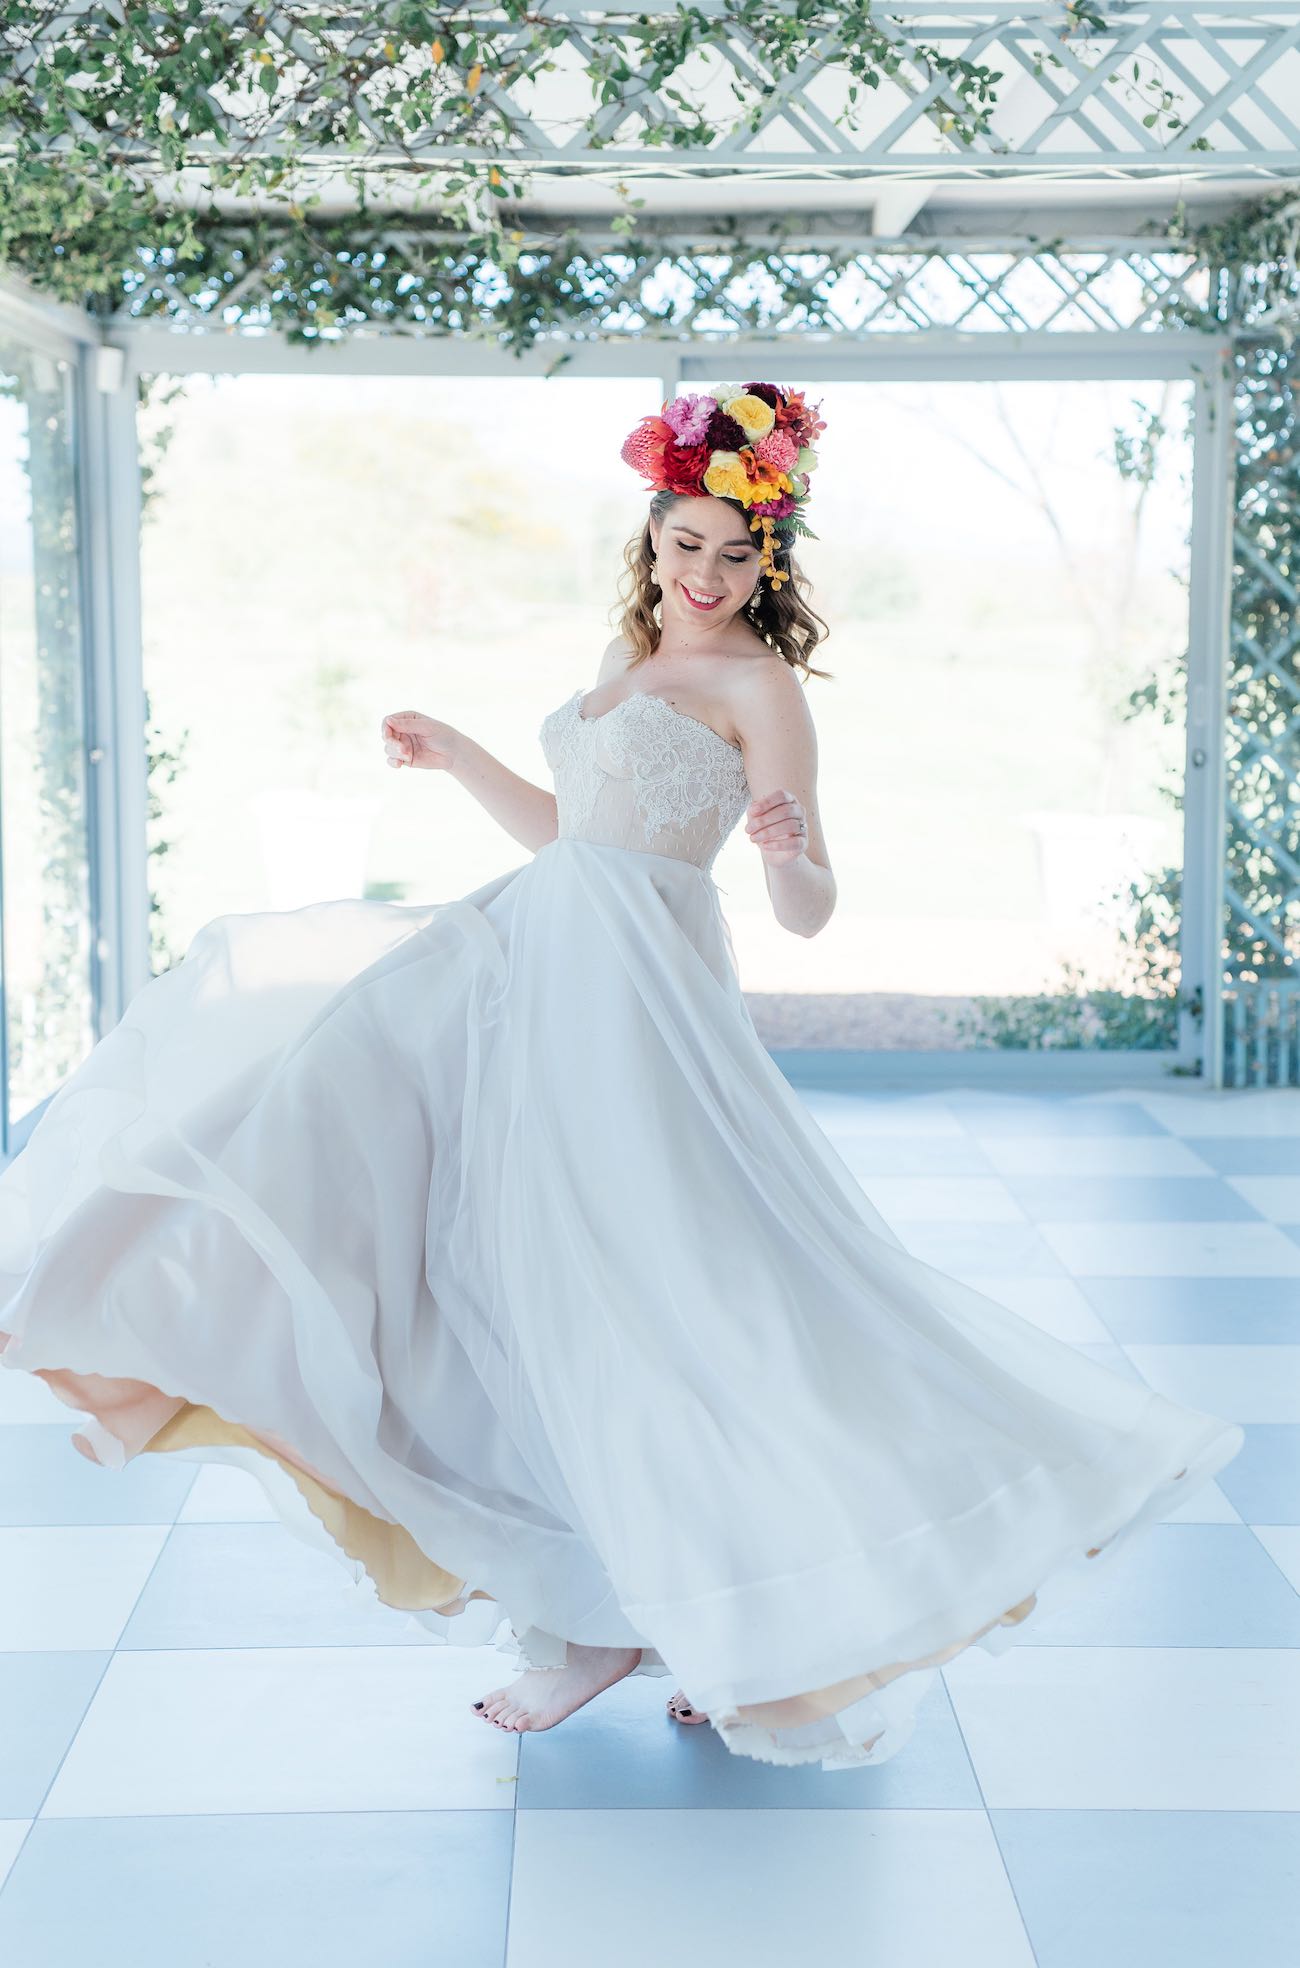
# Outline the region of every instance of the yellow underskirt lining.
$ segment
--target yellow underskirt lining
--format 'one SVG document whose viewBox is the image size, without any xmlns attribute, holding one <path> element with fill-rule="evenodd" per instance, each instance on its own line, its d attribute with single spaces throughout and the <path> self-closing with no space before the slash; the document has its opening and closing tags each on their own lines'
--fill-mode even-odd
<svg viewBox="0 0 1300 1968">
<path fill-rule="evenodd" d="M 142 1452 L 162 1452 L 213 1445 L 247 1447 L 275 1461 L 292 1479 L 312 1513 L 346 1555 L 360 1562 L 374 1583 L 380 1601 L 399 1610 L 433 1610 L 449 1615 L 462 1611 L 472 1598 L 491 1599 L 492 1595 L 478 1588 L 466 1593 L 466 1582 L 444 1569 L 427 1556 L 404 1527 L 381 1519 L 319 1481 L 244 1427 L 227 1421 L 206 1405 L 187 1403 L 150 1438 Z"/>
<path fill-rule="evenodd" d="M 311 1511 L 345 1554 L 363 1564 L 382 1602 L 401 1610 L 433 1609 L 449 1617 L 463 1610 L 472 1598 L 492 1599 L 480 1587 L 466 1593 L 466 1583 L 428 1558 L 404 1527 L 380 1519 L 300 1467 L 243 1426 L 226 1421 L 207 1405 L 187 1403 L 150 1438 L 142 1452 L 159 1452 L 212 1445 L 247 1447 L 275 1461 L 292 1479 Z M 981 1629 L 920 1660 L 896 1663 L 824 1688 L 767 1703 L 746 1705 L 737 1712 L 745 1720 L 770 1727 L 795 1726 L 832 1713 L 906 1672 L 947 1662 L 995 1624 L 1016 1625 L 1034 1608 L 1033 1594 Z"/>
</svg>

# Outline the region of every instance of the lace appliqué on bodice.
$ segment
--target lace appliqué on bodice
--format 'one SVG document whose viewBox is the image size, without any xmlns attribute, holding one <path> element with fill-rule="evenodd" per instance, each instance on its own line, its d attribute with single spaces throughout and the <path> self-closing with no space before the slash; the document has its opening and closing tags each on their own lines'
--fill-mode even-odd
<svg viewBox="0 0 1300 1968">
<path fill-rule="evenodd" d="M 542 721 L 538 737 L 555 778 L 560 835 L 675 856 L 708 869 L 751 799 L 741 752 L 711 728 L 649 693 L 633 692 L 600 717 L 583 719 L 579 709 L 585 692 L 580 689 Z"/>
</svg>

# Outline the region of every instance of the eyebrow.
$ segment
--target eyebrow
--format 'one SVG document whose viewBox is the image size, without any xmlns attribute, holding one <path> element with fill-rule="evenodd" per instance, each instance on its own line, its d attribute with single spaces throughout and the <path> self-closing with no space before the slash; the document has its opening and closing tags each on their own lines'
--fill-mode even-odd
<svg viewBox="0 0 1300 1968">
<path fill-rule="evenodd" d="M 705 539 L 704 535 L 684 524 L 679 522 L 673 522 L 673 529 L 684 532 L 698 539 Z M 754 543 L 747 537 L 737 539 L 736 538 L 720 543 L 726 546 L 740 546 L 752 549 Z"/>
</svg>

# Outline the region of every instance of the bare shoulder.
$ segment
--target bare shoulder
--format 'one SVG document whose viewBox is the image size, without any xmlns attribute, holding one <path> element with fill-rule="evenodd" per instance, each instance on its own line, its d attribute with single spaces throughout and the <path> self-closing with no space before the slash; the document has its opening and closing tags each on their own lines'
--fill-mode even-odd
<svg viewBox="0 0 1300 1968">
<path fill-rule="evenodd" d="M 624 673 L 632 653 L 631 649 L 622 634 L 616 634 L 608 643 L 603 651 L 599 667 L 597 681 L 598 685 L 610 681 Z"/>
<path fill-rule="evenodd" d="M 733 684 L 732 708 L 739 733 L 743 739 L 813 732 L 812 719 L 803 684 L 793 666 L 770 650 L 737 666 Z"/>
</svg>

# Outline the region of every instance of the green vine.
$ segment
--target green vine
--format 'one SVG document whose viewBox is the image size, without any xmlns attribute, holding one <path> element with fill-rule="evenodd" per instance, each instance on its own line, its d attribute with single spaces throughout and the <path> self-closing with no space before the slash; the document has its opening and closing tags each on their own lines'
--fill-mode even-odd
<svg viewBox="0 0 1300 1968">
<path fill-rule="evenodd" d="M 310 345 L 362 328 L 483 338 L 518 353 L 553 340 L 555 370 L 582 339 L 844 334 L 835 299 L 842 275 L 942 246 L 808 252 L 793 213 L 758 233 L 718 222 L 689 254 L 656 241 L 632 182 L 618 181 L 613 250 L 591 250 L 571 228 L 519 229 L 504 208 L 526 194 L 536 142 L 518 120 L 580 46 L 589 102 L 564 139 L 578 151 L 673 152 L 675 164 L 760 132 L 786 89 L 812 69 L 841 85 L 835 123 L 851 132 L 884 79 L 927 98 L 923 115 L 948 145 L 1010 155 L 992 136 L 1001 72 L 947 51 L 868 0 L 726 0 L 716 11 L 680 4 L 617 17 L 539 15 L 521 0 L 438 8 L 397 0 L 367 10 L 298 2 L 219 14 L 199 0 L 78 9 L 0 0 L 0 259 L 50 294 L 100 315 L 273 330 Z M 1152 254 L 1177 258 L 1182 277 L 1147 295 L 1149 323 L 1227 336 L 1236 384 L 1237 520 L 1229 705 L 1226 977 L 1247 982 L 1293 977 L 1300 952 L 1300 808 L 1296 738 L 1300 685 L 1300 483 L 1293 378 L 1300 310 L 1300 198 L 1286 189 L 1208 225 L 1191 225 L 1181 204 L 1170 222 L 1147 226 Z M 1139 992 L 1048 993 L 1011 1011 L 985 1006 L 993 1043 L 1089 1043 L 1167 1044 L 1178 999 L 1179 876 L 1166 868 L 1130 890 L 1130 943 Z M 1034 9 L 1004 24 L 1037 36 L 1035 68 L 1083 70 L 1140 101 L 1142 125 L 1170 141 L 1186 128 L 1153 63 L 1119 53 L 1121 34 L 1084 0 L 1048 27 Z M 1116 435 L 1116 468 L 1129 477 L 1152 471 L 1164 431 L 1147 427 Z M 1183 715 L 1152 690 L 1133 694 L 1131 714 Z M 1046 239 L 1020 249 L 1025 260 L 1075 255 L 1067 240 Z M 348 187 L 356 209 L 341 214 L 323 200 L 325 180 Z M 197 189 L 189 203 L 168 194 L 168 178 L 183 170 Z M 701 90 L 701 62 L 726 90 Z M 178 762 L 158 744 L 159 772 Z"/>
<path fill-rule="evenodd" d="M 981 155 L 1010 153 L 992 137 L 1000 71 L 922 38 L 914 21 L 873 12 L 874 0 L 725 0 L 715 12 L 684 4 L 619 16 L 539 14 L 521 0 L 439 8 L 398 0 L 368 10 L 295 1 L 219 14 L 200 0 L 85 8 L 0 0 L 0 258 L 63 300 L 104 312 L 218 311 L 254 275 L 256 314 L 303 341 L 363 319 L 490 337 L 521 351 L 551 325 L 586 330 L 604 317 L 599 280 L 587 276 L 569 234 L 529 235 L 502 220 L 501 203 L 524 196 L 530 179 L 521 103 L 542 120 L 546 77 L 571 58 L 576 23 L 590 102 L 568 144 L 701 154 L 756 134 L 808 71 L 835 77 L 841 99 L 832 123 L 855 132 L 867 97 L 887 79 L 923 100 L 922 116 L 954 148 L 989 139 Z M 1119 50 L 1120 34 L 1085 0 L 1068 0 L 1050 27 L 1029 7 L 1023 27 L 1037 72 L 1066 66 L 1057 48 L 1148 105 L 1141 120 L 1170 140 L 1185 129 L 1157 76 Z M 640 201 L 623 184 L 611 231 L 634 247 Z M 321 213 L 325 178 L 349 187 L 357 209 L 344 219 Z M 159 183 L 182 171 L 198 175 L 193 203 L 159 194 Z M 259 208 L 255 220 L 224 223 L 214 202 L 224 196 Z M 400 187 L 402 205 L 423 207 L 424 217 L 384 222 Z M 721 94 L 731 103 L 730 121 L 709 108 Z M 701 88 L 705 71 L 726 90 Z"/>
</svg>

